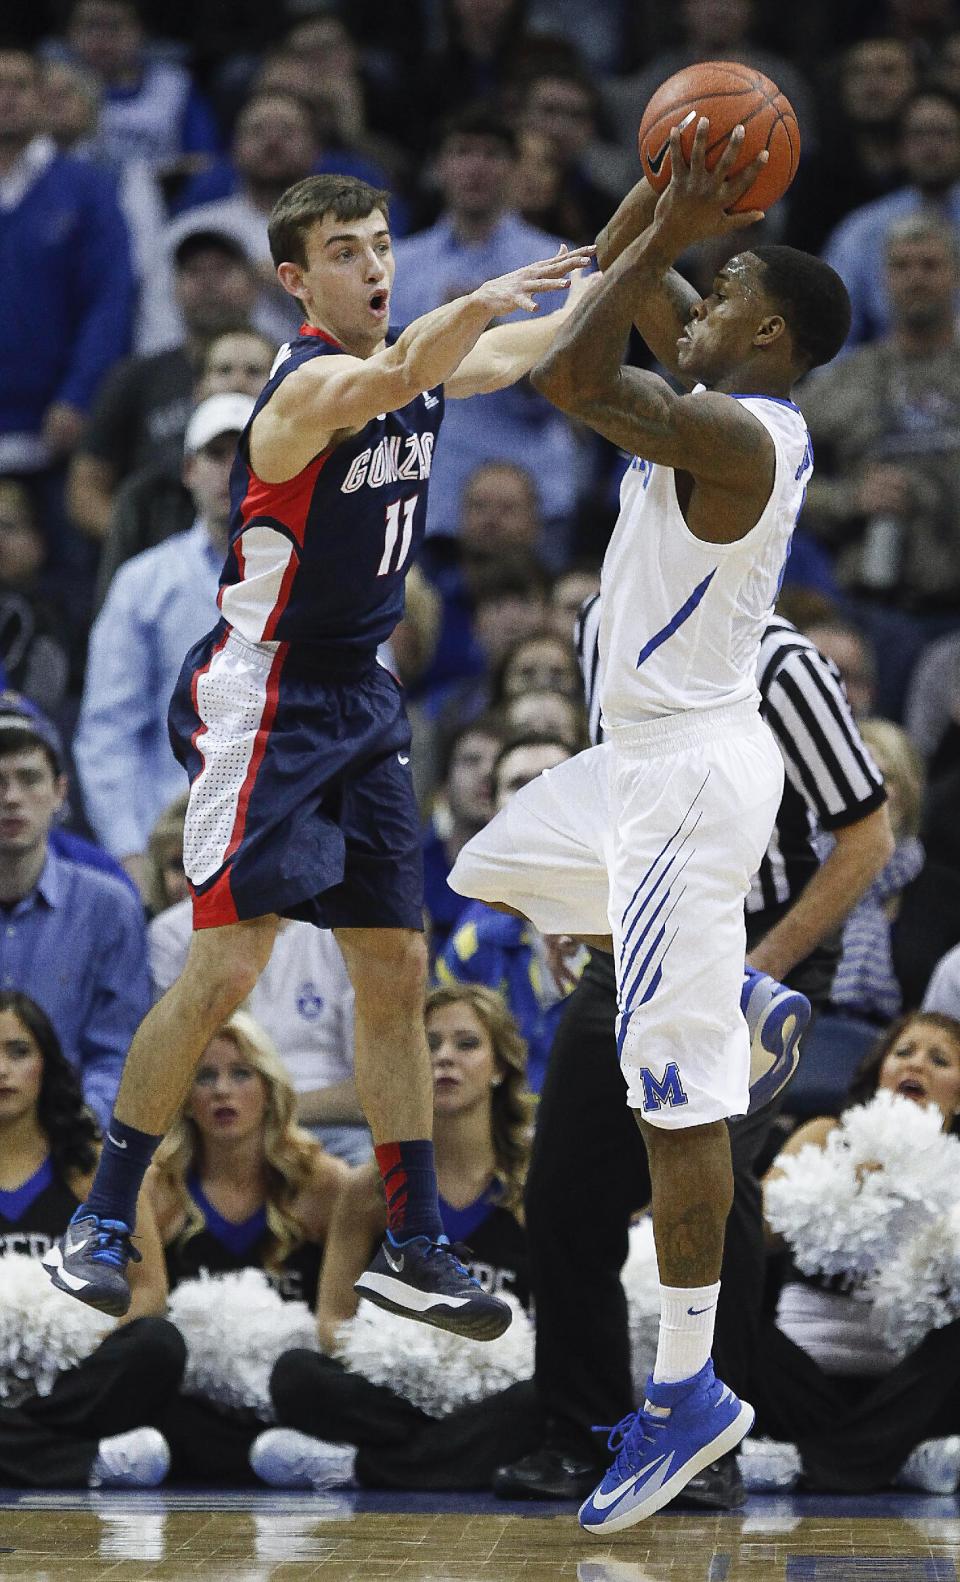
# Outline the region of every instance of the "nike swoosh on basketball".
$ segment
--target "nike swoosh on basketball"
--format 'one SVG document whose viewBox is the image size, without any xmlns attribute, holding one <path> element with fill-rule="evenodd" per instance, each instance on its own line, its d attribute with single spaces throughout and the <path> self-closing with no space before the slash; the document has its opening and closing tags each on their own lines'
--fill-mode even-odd
<svg viewBox="0 0 960 1582">
<path fill-rule="evenodd" d="M 647 161 L 651 173 L 656 177 L 660 173 L 669 147 L 670 139 L 669 134 L 655 154 L 648 154 Z M 682 132 L 690 124 L 695 117 L 696 112 L 691 110 L 678 125 L 676 129 Z"/>
<path fill-rule="evenodd" d="M 110 1143 L 118 1149 L 122 1150 L 126 1150 L 128 1146 L 127 1141 L 122 1141 L 115 1138 L 112 1134 L 108 1132 L 107 1138 Z"/>
<path fill-rule="evenodd" d="M 398 1259 L 394 1257 L 386 1243 L 383 1244 L 384 1255 L 389 1266 L 395 1273 L 400 1274 L 403 1272 L 405 1259 L 403 1253 L 400 1254 Z"/>
</svg>

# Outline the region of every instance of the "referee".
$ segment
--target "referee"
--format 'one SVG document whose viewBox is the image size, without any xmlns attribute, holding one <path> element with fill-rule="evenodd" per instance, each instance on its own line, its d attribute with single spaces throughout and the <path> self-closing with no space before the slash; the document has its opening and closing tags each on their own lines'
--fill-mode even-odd
<svg viewBox="0 0 960 1582">
<path fill-rule="evenodd" d="M 525 1200 L 532 1291 L 537 1315 L 535 1383 L 547 1430 L 542 1448 L 496 1473 L 494 1488 L 503 1498 L 583 1498 L 607 1466 L 603 1445 L 591 1431 L 596 1424 L 614 1424 L 634 1409 L 626 1304 L 620 1280 L 631 1215 L 651 1198 L 646 1151 L 627 1104 L 615 1043 L 616 987 L 612 956 L 594 952 L 559 1024 L 540 1101 Z M 816 1008 L 827 999 L 837 955 L 833 941 L 843 920 L 887 861 L 893 846 L 882 779 L 853 721 L 838 671 L 792 623 L 773 616 L 761 642 L 758 667 L 761 712 L 775 735 L 785 762 L 785 787 L 773 836 L 747 902 L 748 963 L 806 994 Z M 765 1269 L 760 1189 L 753 1166 L 779 1108 L 779 1097 L 757 1113 L 729 1121 L 735 1181 L 734 1201 L 727 1224 L 714 1349 L 717 1371 L 736 1393 L 749 1397 L 750 1365 L 760 1314 Z M 596 595 L 581 608 L 576 634 L 593 744 L 602 740 L 598 684 L 600 596 Z M 743 1499 L 733 1455 L 700 1474 L 684 1491 L 685 1500 L 722 1509 Z M 830 831 L 836 844 L 821 866 L 812 842 L 818 830 Z"/>
</svg>

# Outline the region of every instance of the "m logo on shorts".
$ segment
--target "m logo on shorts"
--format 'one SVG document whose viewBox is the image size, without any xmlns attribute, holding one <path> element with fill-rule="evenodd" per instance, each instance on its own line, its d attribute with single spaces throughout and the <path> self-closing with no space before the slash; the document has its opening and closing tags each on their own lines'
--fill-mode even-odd
<svg viewBox="0 0 960 1582">
<path fill-rule="evenodd" d="M 665 1068 L 662 1079 L 658 1080 L 648 1068 L 640 1067 L 640 1074 L 644 1091 L 643 1110 L 648 1111 L 660 1111 L 664 1105 L 672 1108 L 687 1105 L 688 1099 L 683 1089 L 677 1062 L 670 1062 Z"/>
</svg>

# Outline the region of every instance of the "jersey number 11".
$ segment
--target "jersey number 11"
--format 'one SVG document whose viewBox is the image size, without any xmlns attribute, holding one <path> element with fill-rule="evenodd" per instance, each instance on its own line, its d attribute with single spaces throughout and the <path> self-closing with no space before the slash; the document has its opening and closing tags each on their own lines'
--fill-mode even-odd
<svg viewBox="0 0 960 1582">
<path fill-rule="evenodd" d="M 377 575 L 383 576 L 400 571 L 406 562 L 412 542 L 414 515 L 419 496 L 415 494 L 403 501 L 395 501 L 386 508 L 386 519 L 384 548 Z M 399 538 L 400 544 L 395 563 L 391 565 Z M 401 506 L 403 515 L 401 537 Z"/>
</svg>

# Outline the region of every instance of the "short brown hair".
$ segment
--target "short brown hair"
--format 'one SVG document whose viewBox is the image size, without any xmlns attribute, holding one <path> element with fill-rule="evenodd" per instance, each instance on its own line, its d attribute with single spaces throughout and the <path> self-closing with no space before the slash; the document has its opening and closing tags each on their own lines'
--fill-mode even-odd
<svg viewBox="0 0 960 1582">
<path fill-rule="evenodd" d="M 294 184 L 283 193 L 273 208 L 268 225 L 268 235 L 272 259 L 275 265 L 288 261 L 303 267 L 307 263 L 305 241 L 308 230 L 330 212 L 341 222 L 365 218 L 380 209 L 389 223 L 389 194 L 359 179 L 339 174 L 311 175 Z"/>
</svg>

